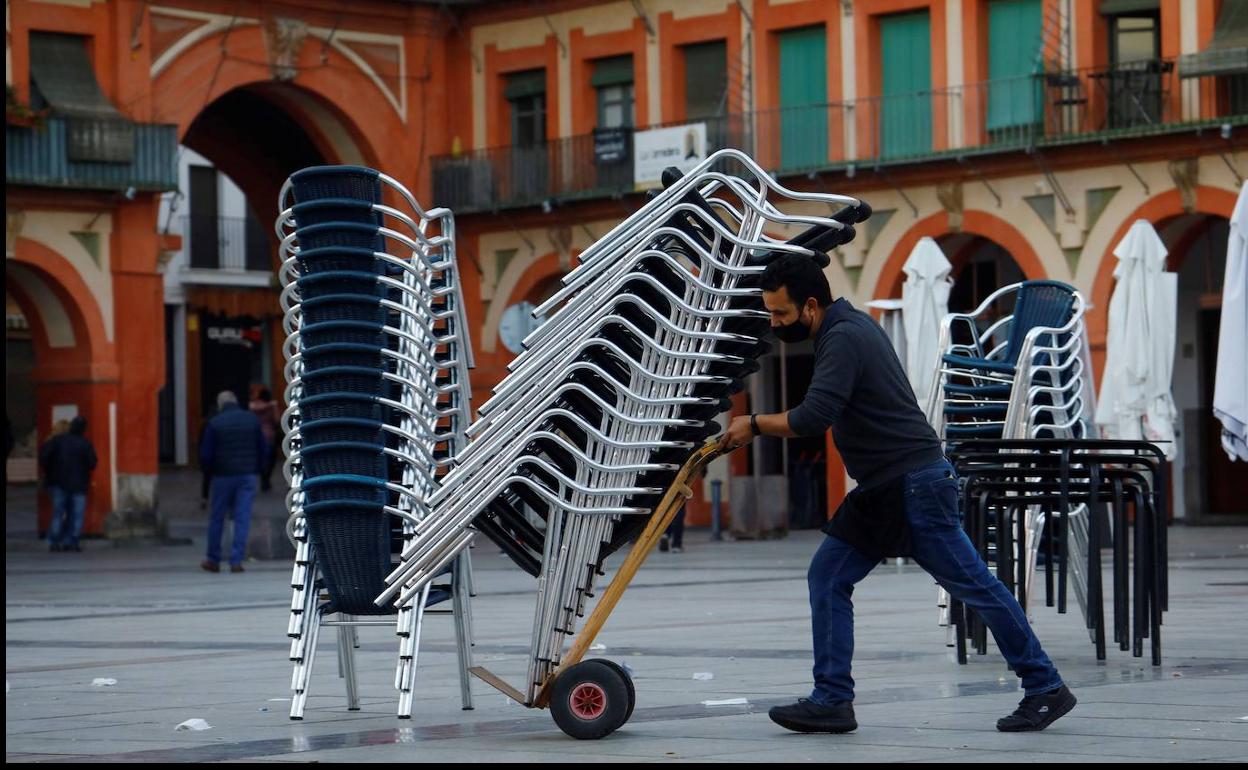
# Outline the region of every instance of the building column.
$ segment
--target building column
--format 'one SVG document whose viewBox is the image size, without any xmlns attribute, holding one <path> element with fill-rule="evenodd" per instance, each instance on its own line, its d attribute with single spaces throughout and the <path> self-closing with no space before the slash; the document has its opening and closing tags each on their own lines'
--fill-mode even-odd
<svg viewBox="0 0 1248 770">
<path fill-rule="evenodd" d="M 109 537 L 151 537 L 163 534 L 163 524 L 158 516 L 159 420 L 158 394 L 165 380 L 163 278 L 156 270 L 161 243 L 158 234 L 158 198 L 152 194 L 118 207 L 113 235 L 113 286 L 117 316 L 115 320 L 117 359 L 121 363 L 116 402 L 117 486 L 114 511 L 105 528 Z"/>
</svg>

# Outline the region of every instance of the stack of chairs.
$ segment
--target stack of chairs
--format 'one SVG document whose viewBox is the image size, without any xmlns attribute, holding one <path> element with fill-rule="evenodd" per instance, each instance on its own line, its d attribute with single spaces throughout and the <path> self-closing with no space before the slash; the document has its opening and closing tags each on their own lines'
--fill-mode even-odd
<svg viewBox="0 0 1248 770">
<path fill-rule="evenodd" d="M 669 168 L 664 190 L 583 253 L 578 267 L 565 277 L 563 289 L 534 312 L 549 319 L 526 338 L 525 347 L 468 432 L 472 440 L 430 501 L 430 513 L 378 600 L 413 597 L 480 532 L 492 540 L 537 581 L 537 599 L 531 636 L 527 687 L 516 688 L 517 700 L 530 705 L 560 663 L 566 636 L 573 634 L 607 556 L 637 536 L 682 464 L 719 427 L 716 421 L 768 348 L 769 318 L 761 302 L 758 276 L 768 262 L 785 252 L 828 263 L 826 251 L 853 238 L 853 224 L 866 218 L 871 210 L 856 199 L 828 194 L 798 193 L 779 187 L 764 170 L 739 151 L 723 149 L 685 176 Z M 815 214 L 786 214 L 777 206 L 796 202 Z M 790 241 L 768 233 L 783 228 L 803 230 Z M 719 171 L 730 163 L 736 173 Z"/>
<path fill-rule="evenodd" d="M 992 512 L 1035 506 L 1045 510 L 1053 523 L 1046 545 L 1045 603 L 1061 613 L 1066 611 L 1068 585 L 1086 593 L 1086 623 L 1099 660 L 1105 660 L 1107 641 L 1102 580 L 1102 547 L 1112 547 L 1113 643 L 1141 658 L 1145 640 L 1149 640 L 1152 664 L 1161 665 L 1161 621 L 1168 604 L 1166 516 L 1168 467 L 1164 454 L 1155 444 L 1139 441 L 1048 438 L 1013 440 L 973 439 L 949 444 L 949 455 L 964 482 L 963 509 L 968 536 L 986 558 L 994 545 L 1001 579 L 1026 609 L 1025 564 L 1009 558 L 1026 534 L 1013 527 L 989 527 Z M 959 662 L 965 662 L 968 636 L 981 655 L 987 651 L 984 624 L 953 600 L 951 610 Z M 1072 512 L 1080 508 L 1095 512 L 1090 528 L 1071 528 Z M 1085 575 L 1084 583 L 1069 578 L 1076 575 Z M 1021 525 L 1023 517 L 1016 515 L 1012 519 Z"/>
<path fill-rule="evenodd" d="M 944 440 L 982 439 L 1077 438 L 1090 435 L 1095 407 L 1095 393 L 1084 317 L 1087 305 L 1081 294 L 1068 284 L 1049 280 L 1033 280 L 1005 286 L 992 293 L 973 312 L 948 314 L 942 321 L 938 345 L 942 355 L 927 399 L 926 416 Z M 1019 551 L 1015 554 L 987 553 L 990 565 L 1003 558 L 1024 565 L 1022 587 L 1029 596 L 1048 518 L 1040 506 L 1004 509 L 1002 514 L 1025 516 L 1024 524 L 992 518 L 990 527 L 1024 526 L 1027 537 L 1015 543 Z M 1074 540 L 1081 563 L 1088 524 L 1087 509 L 1078 507 L 1070 516 L 1070 525 L 1084 534 Z M 1076 595 L 1086 614 L 1086 575 L 1075 572 Z M 942 588 L 938 593 L 941 625 L 949 626 L 948 595 Z M 1012 312 L 1001 313 L 1002 307 L 1012 300 Z"/>
<path fill-rule="evenodd" d="M 994 292 L 970 314 L 948 314 L 941 324 L 939 348 L 943 356 L 928 399 L 927 415 L 937 431 L 950 440 L 965 438 L 1018 438 L 1083 436 L 1087 428 L 1092 389 L 1084 323 L 1085 301 L 1073 287 L 1057 281 L 1038 280 L 1009 285 Z M 1012 297 L 1014 303 L 1013 312 L 993 321 L 990 314 Z"/>
<path fill-rule="evenodd" d="M 280 194 L 277 228 L 281 243 L 286 368 L 285 473 L 290 484 L 287 531 L 296 547 L 289 632 L 293 667 L 291 719 L 302 719 L 321 626 L 338 629 L 339 675 L 345 679 L 349 709 L 360 708 L 354 650 L 359 626 L 395 626 L 401 641 L 394 683 L 400 693 L 398 716 L 410 718 L 422 620 L 427 607 L 450 601 L 454 615 L 464 708 L 472 708 L 468 676 L 471 642 L 467 555 L 448 564 L 425 589 L 398 602 L 375 604 L 398 553 L 428 515 L 428 501 L 464 442 L 470 415 L 468 370 L 473 364 L 463 299 L 456 271 L 453 216 L 447 209 L 424 210 L 399 182 L 374 170 L 349 165 L 306 168 L 289 177 Z"/>
</svg>

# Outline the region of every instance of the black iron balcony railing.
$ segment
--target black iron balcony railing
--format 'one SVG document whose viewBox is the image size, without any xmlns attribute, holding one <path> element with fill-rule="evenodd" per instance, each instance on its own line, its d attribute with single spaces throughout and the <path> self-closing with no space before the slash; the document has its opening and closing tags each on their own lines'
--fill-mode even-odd
<svg viewBox="0 0 1248 770">
<path fill-rule="evenodd" d="M 780 175 L 857 166 L 899 164 L 1055 145 L 1174 132 L 1207 125 L 1248 125 L 1248 76 L 1182 77 L 1173 60 L 1149 60 L 1112 67 L 1043 73 L 915 93 L 867 97 L 851 101 L 767 110 L 706 120 L 708 153 L 727 146 L 743 149 Z M 624 161 L 598 162 L 593 135 L 557 139 L 531 148 L 499 148 L 433 158 L 434 200 L 458 211 L 479 211 L 616 195 L 635 190 L 631 153 Z"/>
<path fill-rule="evenodd" d="M 6 125 L 6 184 L 78 189 L 164 191 L 177 189 L 177 126 L 77 118 L 50 117 L 31 125 Z"/>
<path fill-rule="evenodd" d="M 182 217 L 184 243 L 189 251 L 189 266 L 193 269 L 221 270 L 230 272 L 251 271 L 273 271 L 272 250 L 268 234 L 259 221 L 251 217 L 227 217 L 193 214 Z"/>
<path fill-rule="evenodd" d="M 595 151 L 599 144 L 593 134 L 563 138 L 528 147 L 504 147 L 433 158 L 434 201 L 453 210 L 485 210 L 533 205 L 552 199 L 563 200 L 616 196 L 636 190 L 630 131 L 625 130 L 623 139 L 629 151 L 605 160 Z M 696 121 L 706 124 L 707 153 L 728 147 L 745 147 L 750 145 L 745 116 L 731 115 Z"/>
</svg>

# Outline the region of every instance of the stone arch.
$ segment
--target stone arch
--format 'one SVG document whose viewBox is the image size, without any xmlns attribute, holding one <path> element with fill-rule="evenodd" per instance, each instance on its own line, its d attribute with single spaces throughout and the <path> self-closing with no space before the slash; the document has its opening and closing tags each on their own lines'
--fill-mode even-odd
<svg viewBox="0 0 1248 770">
<path fill-rule="evenodd" d="M 1048 272 L 1038 254 L 1026 237 L 1015 227 L 1001 218 L 983 211 L 971 210 L 963 213 L 963 222 L 959 232 L 983 237 L 1000 245 L 1010 254 L 1029 280 L 1048 278 Z M 904 275 L 902 269 L 913 248 L 923 236 L 938 238 L 951 232 L 948 223 L 948 215 L 942 211 L 931 215 L 910 226 L 893 247 L 878 276 L 873 289 L 872 298 L 885 298 L 899 296 Z"/>
<path fill-rule="evenodd" d="M 1094 372 L 1102 369 L 1106 340 L 1109 303 L 1114 285 L 1113 272 L 1117 262 L 1113 250 L 1136 220 L 1144 219 L 1155 225 L 1173 217 L 1191 213 L 1214 215 L 1229 219 L 1233 212 L 1237 197 L 1234 192 L 1219 188 L 1201 186 L 1196 189 L 1195 205 L 1190 212 L 1184 208 L 1181 194 L 1176 188 L 1156 195 L 1139 205 L 1131 214 L 1120 221 L 1098 262 L 1090 296 L 1092 308 L 1089 312 L 1087 327 L 1094 360 Z"/>
<path fill-rule="evenodd" d="M 275 81 L 269 63 L 269 54 L 263 29 L 257 24 L 206 34 L 181 50 L 153 76 L 154 114 L 157 120 L 178 124 L 180 138 L 185 136 L 195 119 L 215 100 L 242 87 L 258 90 L 296 117 L 321 148 L 326 157 L 336 162 L 378 164 L 383 148 L 402 147 L 404 116 L 392 110 L 376 115 L 376 98 L 361 98 L 362 89 L 381 89 L 368 72 L 334 45 L 304 44 L 295 65 L 297 74 L 293 81 Z M 356 120 L 352 115 L 369 115 L 369 120 Z"/>
<path fill-rule="evenodd" d="M 550 252 L 540 256 L 534 255 L 527 259 L 513 259 L 499 280 L 483 324 L 480 347 L 487 352 L 495 352 L 498 348 L 498 327 L 506 308 L 527 298 L 530 292 L 554 278 L 562 277 L 566 272 L 557 253 Z"/>
<path fill-rule="evenodd" d="M 6 286 L 23 307 L 23 311 L 38 327 L 36 348 L 44 353 L 54 350 L 73 351 L 72 355 L 96 370 L 114 363 L 113 344 L 109 341 L 103 315 L 90 289 L 72 264 L 61 255 L 36 240 L 18 237 L 6 274 Z"/>
<path fill-rule="evenodd" d="M 106 516 L 113 508 L 116 491 L 115 454 L 115 420 L 119 374 L 115 344 L 109 340 L 101 309 L 83 277 L 67 258 L 36 240 L 18 236 L 6 265 L 6 292 L 17 302 L 31 327 L 35 362 L 32 376 L 35 386 L 35 429 L 40 441 L 50 434 L 55 406 L 62 404 L 74 405 L 78 414 L 88 419 L 88 436 L 95 445 L 99 463 L 93 477 L 83 532 L 100 533 Z M 40 529 L 45 528 L 50 516 L 50 507 L 44 499 L 39 508 Z"/>
</svg>

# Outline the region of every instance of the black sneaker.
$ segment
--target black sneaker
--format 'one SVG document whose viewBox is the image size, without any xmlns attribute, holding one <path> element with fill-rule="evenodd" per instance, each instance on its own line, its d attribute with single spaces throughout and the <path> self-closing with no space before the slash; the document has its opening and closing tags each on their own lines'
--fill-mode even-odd
<svg viewBox="0 0 1248 770">
<path fill-rule="evenodd" d="M 670 547 L 670 536 L 666 534 L 663 534 L 659 542 L 659 552 L 668 552 Z"/>
<path fill-rule="evenodd" d="M 1072 710 L 1078 701 L 1064 684 L 1057 689 L 1043 694 L 1024 697 L 1015 712 L 997 721 L 997 730 L 1005 732 L 1040 731 Z"/>
<path fill-rule="evenodd" d="M 851 701 L 838 701 L 828 705 L 823 705 L 806 698 L 801 698 L 793 705 L 772 707 L 768 712 L 772 721 L 785 728 L 796 732 L 811 733 L 847 733 L 856 730 L 857 726 Z"/>
</svg>

